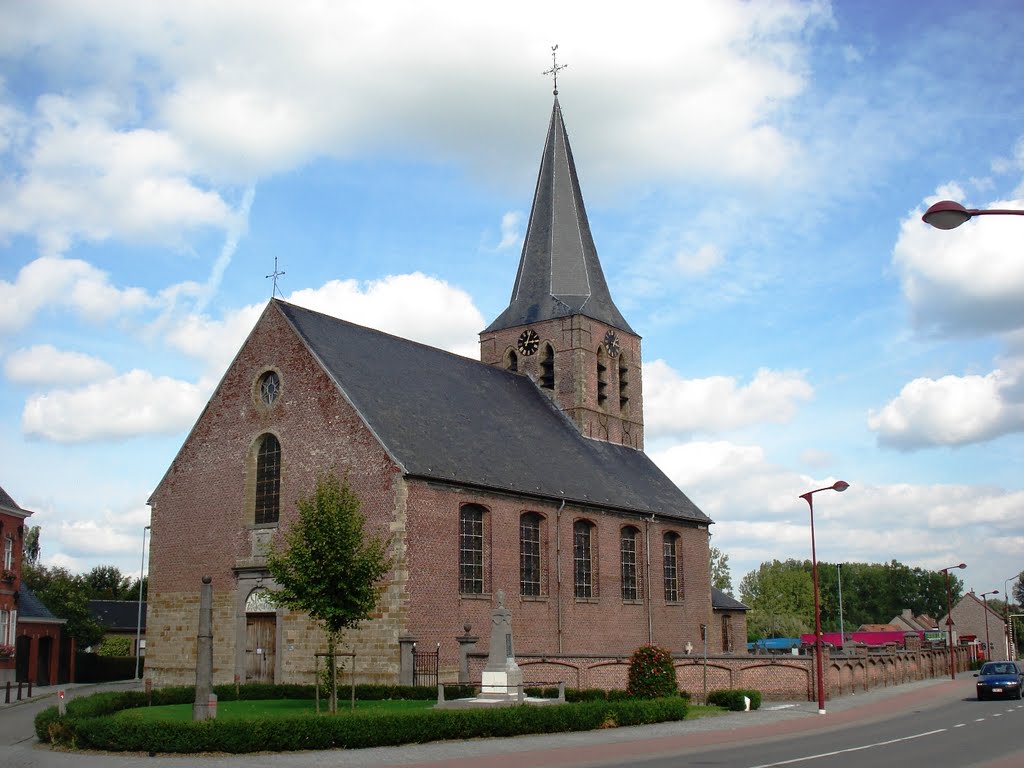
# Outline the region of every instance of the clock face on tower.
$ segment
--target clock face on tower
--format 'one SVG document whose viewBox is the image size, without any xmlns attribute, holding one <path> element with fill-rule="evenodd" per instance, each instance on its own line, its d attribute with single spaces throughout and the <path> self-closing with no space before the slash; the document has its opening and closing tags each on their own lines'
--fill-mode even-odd
<svg viewBox="0 0 1024 768">
<path fill-rule="evenodd" d="M 614 331 L 608 330 L 604 336 L 603 343 L 608 354 L 612 357 L 617 357 L 620 351 L 620 343 Z"/>
<path fill-rule="evenodd" d="M 538 334 L 532 329 L 524 332 L 519 336 L 517 346 L 520 353 L 526 356 L 534 354 L 538 349 L 540 340 Z"/>
</svg>

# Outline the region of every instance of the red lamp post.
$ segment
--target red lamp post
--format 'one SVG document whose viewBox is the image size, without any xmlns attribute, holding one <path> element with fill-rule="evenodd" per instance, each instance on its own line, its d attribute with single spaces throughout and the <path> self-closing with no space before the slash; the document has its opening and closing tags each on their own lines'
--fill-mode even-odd
<svg viewBox="0 0 1024 768">
<path fill-rule="evenodd" d="M 947 626 L 948 640 L 950 659 L 950 667 L 951 679 L 955 680 L 955 672 L 954 651 L 952 629 L 953 621 L 951 615 L 951 601 L 949 579 L 949 570 L 954 569 L 963 569 L 967 567 L 965 563 L 960 564 L 941 569 L 944 574 L 947 602 Z"/>
<path fill-rule="evenodd" d="M 845 491 L 850 486 L 847 482 L 840 480 L 829 486 L 813 490 L 799 496 L 808 502 L 810 513 L 810 527 L 812 551 L 812 575 L 814 602 L 816 671 L 819 714 L 826 714 L 822 654 L 822 637 L 819 590 L 814 529 L 813 504 L 812 497 L 815 493 L 826 490 L 833 490 L 839 492 Z"/>
<path fill-rule="evenodd" d="M 936 203 L 929 207 L 922 217 L 924 222 L 938 229 L 949 230 L 958 227 L 973 217 L 983 215 L 1024 215 L 1024 210 L 1006 209 L 968 209 L 960 204 L 953 201 L 944 200 Z"/>
<path fill-rule="evenodd" d="M 987 603 L 987 596 L 998 595 L 998 589 L 978 595 L 983 599 L 985 606 L 985 619 L 986 639 L 985 660 L 987 661 L 991 660 L 991 645 L 989 631 L 989 611 Z"/>
</svg>

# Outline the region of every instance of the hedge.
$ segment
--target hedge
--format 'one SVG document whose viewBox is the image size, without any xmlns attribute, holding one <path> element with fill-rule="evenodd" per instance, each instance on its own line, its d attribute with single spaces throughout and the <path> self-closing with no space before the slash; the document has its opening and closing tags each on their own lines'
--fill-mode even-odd
<svg viewBox="0 0 1024 768">
<path fill-rule="evenodd" d="M 42 712 L 36 717 L 36 731 L 40 740 L 64 747 L 88 749 L 174 753 L 220 752 L 234 753 L 342 748 L 349 749 L 485 737 L 505 737 L 526 734 L 580 731 L 685 719 L 688 703 L 680 697 L 648 700 L 592 701 L 554 706 L 513 706 L 484 709 L 448 709 L 398 713 L 358 712 L 334 716 L 309 715 L 262 719 L 227 720 L 181 723 L 164 723 L 112 717 L 117 710 L 143 705 L 147 695 L 137 692 L 99 694 L 67 703 L 67 716 L 59 717 L 54 706 Z M 191 700 L 194 689 L 183 688 L 153 690 L 153 703 L 184 703 Z"/>
<path fill-rule="evenodd" d="M 746 709 L 744 697 L 750 698 L 750 710 L 759 709 L 762 698 L 760 691 L 752 689 L 723 689 L 710 691 L 707 697 L 707 703 L 734 711 L 742 711 Z"/>
</svg>

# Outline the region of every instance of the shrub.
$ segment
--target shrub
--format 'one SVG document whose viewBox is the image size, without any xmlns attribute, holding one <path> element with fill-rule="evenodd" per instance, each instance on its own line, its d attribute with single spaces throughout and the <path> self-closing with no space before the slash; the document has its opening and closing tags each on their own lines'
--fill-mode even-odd
<svg viewBox="0 0 1024 768">
<path fill-rule="evenodd" d="M 128 657 L 132 655 L 132 650 L 133 642 L 132 638 L 121 636 L 108 636 L 103 639 L 96 651 L 96 654 L 103 657 Z M 132 659 L 134 663 L 134 655 Z"/>
<path fill-rule="evenodd" d="M 513 706 L 482 710 L 459 709 L 377 713 L 364 712 L 331 717 L 297 716 L 268 719 L 226 720 L 180 723 L 153 722 L 109 716 L 122 705 L 137 707 L 146 695 L 133 692 L 98 695 L 69 702 L 67 716 L 59 719 L 53 706 L 36 717 L 36 729 L 40 740 L 71 748 L 175 753 L 283 751 L 303 749 L 357 748 L 473 738 L 590 730 L 603 727 L 633 725 L 685 719 L 687 702 L 679 697 L 654 700 L 593 701 L 555 706 Z M 180 697 L 185 689 L 179 688 L 165 698 Z"/>
<path fill-rule="evenodd" d="M 631 696 L 642 698 L 656 698 L 676 695 L 678 688 L 675 671 L 670 652 L 664 649 L 653 645 L 644 645 L 637 649 L 630 659 L 627 690 Z"/>
<path fill-rule="evenodd" d="M 750 710 L 757 710 L 760 706 L 762 698 L 760 691 L 751 689 L 723 689 L 710 691 L 707 698 L 707 703 L 734 711 L 744 711 L 746 707 L 744 697 L 750 698 Z"/>
</svg>

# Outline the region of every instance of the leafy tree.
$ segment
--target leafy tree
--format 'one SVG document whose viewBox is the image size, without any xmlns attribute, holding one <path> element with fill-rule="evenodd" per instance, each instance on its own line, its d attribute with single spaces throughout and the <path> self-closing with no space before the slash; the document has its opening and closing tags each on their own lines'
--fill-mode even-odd
<svg viewBox="0 0 1024 768">
<path fill-rule="evenodd" d="M 122 636 L 112 636 L 103 639 L 96 651 L 97 655 L 107 657 L 125 657 L 132 656 L 132 652 L 133 638 Z"/>
<path fill-rule="evenodd" d="M 23 541 L 23 554 L 25 563 L 32 565 L 38 564 L 40 553 L 40 534 L 41 530 L 39 526 L 31 526 L 26 530 Z"/>
<path fill-rule="evenodd" d="M 710 554 L 711 582 L 713 587 L 721 590 L 732 597 L 733 593 L 729 561 L 729 556 L 716 547 L 711 547 Z"/>
<path fill-rule="evenodd" d="M 1013 588 L 1010 597 L 1012 602 L 1013 602 L 1018 606 L 1024 605 L 1024 570 L 1018 576 Z"/>
<path fill-rule="evenodd" d="M 90 599 L 105 600 L 120 600 L 137 599 L 137 584 L 135 593 L 132 592 L 132 578 L 125 575 L 115 566 L 108 566 L 100 565 L 95 567 L 84 576 L 84 580 L 89 592 Z"/>
<path fill-rule="evenodd" d="M 379 596 L 379 583 L 391 568 L 391 562 L 385 553 L 389 542 L 378 537 L 367 537 L 364 531 L 365 521 L 359 501 L 346 481 L 329 474 L 319 478 L 314 494 L 298 502 L 298 518 L 284 533 L 284 547 L 277 540 L 267 556 L 267 566 L 280 588 L 273 596 L 278 604 L 302 611 L 323 625 L 328 635 L 328 657 L 333 671 L 335 649 L 344 631 L 355 628 L 375 611 Z M 336 678 L 332 684 L 331 709 L 336 712 Z"/>
<path fill-rule="evenodd" d="M 66 620 L 66 629 L 69 635 L 74 638 L 78 647 L 83 648 L 97 644 L 103 638 L 104 628 L 92 615 L 87 606 L 90 598 L 88 587 L 83 576 L 71 574 L 66 568 L 27 564 L 22 567 L 22 577 L 25 583 L 50 610 L 55 616 Z"/>
</svg>

